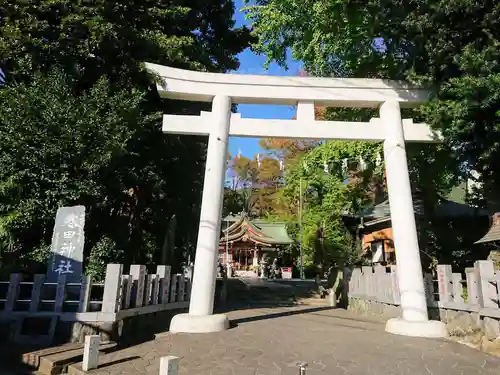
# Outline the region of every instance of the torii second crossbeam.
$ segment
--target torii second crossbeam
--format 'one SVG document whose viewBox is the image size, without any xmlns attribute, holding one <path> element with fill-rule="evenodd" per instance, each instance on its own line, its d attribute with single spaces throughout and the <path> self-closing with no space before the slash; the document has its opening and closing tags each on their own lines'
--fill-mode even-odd
<svg viewBox="0 0 500 375">
<path fill-rule="evenodd" d="M 370 122 L 324 121 L 317 121 L 313 119 L 303 120 L 262 119 L 242 118 L 240 113 L 232 113 L 230 123 L 229 135 L 237 137 L 262 138 L 312 139 L 366 141 L 380 142 L 386 139 L 384 127 L 379 118 L 372 118 Z M 163 115 L 163 132 L 171 134 L 180 134 L 203 135 L 208 136 L 210 132 L 211 112 L 201 112 L 200 116 L 186 115 Z M 402 119 L 405 142 L 419 142 L 423 143 L 440 141 L 439 135 L 431 130 L 427 124 L 413 123 L 413 119 Z"/>
</svg>

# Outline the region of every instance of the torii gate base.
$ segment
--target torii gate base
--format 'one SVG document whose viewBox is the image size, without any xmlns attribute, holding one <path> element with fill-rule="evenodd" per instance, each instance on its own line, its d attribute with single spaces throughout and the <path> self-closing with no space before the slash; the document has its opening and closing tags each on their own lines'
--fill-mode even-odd
<svg viewBox="0 0 500 375">
<path fill-rule="evenodd" d="M 416 337 L 437 338 L 444 338 L 448 336 L 446 325 L 443 322 L 431 320 L 425 321 L 409 321 L 402 318 L 394 318 L 388 320 L 386 324 L 385 330 L 390 333 L 400 335 Z"/>
<path fill-rule="evenodd" d="M 201 134 L 209 136 L 200 221 L 189 313 L 177 315 L 171 320 L 170 332 L 200 333 L 220 331 L 229 328 L 228 318 L 224 315 L 213 315 L 213 305 L 214 299 L 227 149 L 229 135 L 260 137 L 272 137 L 384 141 L 384 154 L 395 247 L 397 256 L 398 280 L 401 297 L 402 317 L 387 321 L 386 331 L 401 335 L 427 337 L 447 337 L 447 331 L 444 322 L 429 321 L 422 272 L 405 148 L 405 141 L 435 142 L 426 124 L 416 124 L 401 119 L 400 103 L 410 106 L 417 105 L 427 99 L 427 93 L 397 83 L 378 80 L 325 79 L 296 77 L 240 76 L 185 71 L 147 63 L 148 69 L 163 78 L 165 85 L 158 85 L 160 95 L 167 98 L 212 102 L 212 112 L 194 116 L 164 116 L 164 132 L 183 134 Z M 231 114 L 231 103 L 298 104 L 297 120 L 267 120 L 243 119 Z M 316 121 L 314 117 L 314 102 L 324 105 L 351 107 L 380 107 L 380 118 L 367 123 Z"/>
<path fill-rule="evenodd" d="M 200 315 L 198 316 L 184 313 L 176 315 L 173 317 L 171 322 L 169 332 L 174 333 L 206 333 L 217 332 L 229 329 L 230 323 L 228 317 L 224 314 Z"/>
</svg>

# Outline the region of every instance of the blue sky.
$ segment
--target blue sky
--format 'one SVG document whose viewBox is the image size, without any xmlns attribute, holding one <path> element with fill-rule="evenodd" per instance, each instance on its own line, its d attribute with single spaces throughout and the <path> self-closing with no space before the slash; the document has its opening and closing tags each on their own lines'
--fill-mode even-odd
<svg viewBox="0 0 500 375">
<path fill-rule="evenodd" d="M 273 63 L 268 70 L 264 69 L 265 56 L 256 55 L 249 50 L 245 50 L 238 56 L 240 61 L 240 69 L 234 73 L 243 74 L 255 74 L 285 76 L 294 76 L 298 74 L 300 66 L 298 62 L 294 61 L 289 58 L 287 62 L 289 70 L 287 71 Z M 241 113 L 242 117 L 251 118 L 278 119 L 291 119 L 295 113 L 294 108 L 287 106 L 253 105 L 239 105 L 237 110 Z M 240 149 L 243 155 L 251 158 L 261 150 L 258 144 L 259 139 L 251 138 L 241 138 L 231 137 L 229 144 L 229 150 L 232 155 L 236 155 Z M 244 17 L 244 13 L 239 10 L 244 6 L 243 0 L 235 0 L 235 6 L 236 10 L 235 14 L 236 26 L 247 25 L 248 23 Z"/>
</svg>

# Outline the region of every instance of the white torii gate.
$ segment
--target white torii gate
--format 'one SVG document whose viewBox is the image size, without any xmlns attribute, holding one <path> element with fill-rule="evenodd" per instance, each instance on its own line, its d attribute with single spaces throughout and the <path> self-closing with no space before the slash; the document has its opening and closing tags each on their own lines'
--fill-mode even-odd
<svg viewBox="0 0 500 375">
<path fill-rule="evenodd" d="M 405 142 L 436 142 L 437 138 L 426 124 L 414 124 L 411 119 L 402 121 L 400 107 L 415 107 L 428 99 L 428 92 L 399 82 L 374 79 L 349 79 L 302 77 L 282 77 L 209 73 L 189 71 L 148 63 L 146 68 L 161 79 L 157 89 L 161 97 L 182 100 L 212 102 L 212 112 L 202 112 L 200 116 L 164 115 L 163 131 L 167 133 L 209 135 L 198 238 L 189 313 L 176 315 L 171 321 L 170 332 L 212 332 L 227 329 L 229 325 L 228 317 L 221 314 L 213 315 L 213 308 L 228 140 L 228 136 L 251 137 L 274 137 L 311 139 L 383 141 L 389 198 L 395 247 L 397 254 L 397 272 L 401 298 L 402 317 L 387 321 L 386 331 L 400 335 L 431 337 L 446 337 L 447 333 L 444 323 L 429 320 L 419 251 L 405 147 Z M 233 104 L 266 104 L 297 105 L 297 120 L 246 119 L 230 112 Z M 380 108 L 380 117 L 367 122 L 315 121 L 314 105 L 337 107 L 363 107 Z"/>
</svg>

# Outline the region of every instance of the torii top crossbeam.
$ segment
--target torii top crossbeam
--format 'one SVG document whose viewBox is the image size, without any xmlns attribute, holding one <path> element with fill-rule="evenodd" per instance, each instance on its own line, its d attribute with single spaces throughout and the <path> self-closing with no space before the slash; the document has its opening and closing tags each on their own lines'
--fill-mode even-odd
<svg viewBox="0 0 500 375">
<path fill-rule="evenodd" d="M 211 102 L 216 95 L 230 97 L 233 104 L 280 104 L 297 105 L 297 120 L 271 120 L 242 118 L 238 113 L 232 115 L 229 135 L 241 137 L 304 139 L 329 139 L 382 141 L 387 137 L 377 117 L 368 122 L 322 121 L 316 121 L 314 117 L 314 106 L 363 107 L 372 108 L 388 101 L 397 101 L 402 107 L 414 107 L 427 100 L 429 93 L 419 88 L 413 88 L 401 82 L 375 79 L 352 79 L 301 77 L 282 77 L 210 73 L 189 71 L 147 63 L 147 68 L 160 77 L 161 83 L 156 86 L 161 97 L 173 99 Z M 211 112 L 202 112 L 200 116 L 164 115 L 163 131 L 167 133 L 182 134 L 208 135 L 210 129 L 205 124 L 210 120 Z M 406 142 L 435 142 L 437 138 L 427 125 L 414 123 L 409 119 L 404 119 L 403 125 Z"/>
<path fill-rule="evenodd" d="M 207 73 L 182 70 L 153 64 L 146 64 L 147 69 L 159 77 L 158 91 L 161 97 L 182 100 L 212 102 L 212 111 L 195 116 L 164 115 L 163 131 L 167 133 L 209 135 L 200 220 L 189 313 L 175 316 L 170 325 L 170 332 L 211 332 L 229 328 L 229 323 L 225 315 L 213 315 L 216 271 L 228 141 L 230 135 L 249 137 L 274 137 L 384 141 L 384 157 L 398 271 L 397 276 L 401 297 L 402 319 L 390 320 L 385 328 L 388 332 L 414 336 L 441 337 L 446 336 L 446 326 L 442 323 L 428 320 L 426 300 L 405 148 L 405 141 L 422 142 L 432 142 L 436 139 L 426 124 L 413 124 L 412 119 L 402 121 L 400 107 L 415 107 L 429 98 L 427 91 L 398 82 L 369 79 L 351 79 L 296 77 L 280 77 Z M 245 119 L 231 112 L 231 105 L 244 103 L 297 105 L 297 120 L 284 120 Z M 317 121 L 314 116 L 314 105 L 345 107 L 379 108 L 380 117 L 368 122 Z"/>
<path fill-rule="evenodd" d="M 233 104 L 261 104 L 294 105 L 301 101 L 310 101 L 318 105 L 334 107 L 369 107 L 374 108 L 389 100 L 396 100 L 400 102 L 401 107 L 414 107 L 428 100 L 429 92 L 420 88 L 413 87 L 403 82 L 377 79 L 338 78 L 294 77 L 282 77 L 259 75 L 224 74 L 190 71 L 147 63 L 146 68 L 160 76 L 165 84 L 157 86 L 161 97 L 183 100 L 211 102 L 216 95 L 225 95 L 231 97 Z"/>
</svg>

